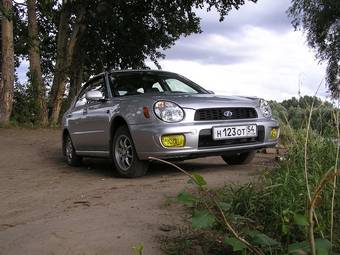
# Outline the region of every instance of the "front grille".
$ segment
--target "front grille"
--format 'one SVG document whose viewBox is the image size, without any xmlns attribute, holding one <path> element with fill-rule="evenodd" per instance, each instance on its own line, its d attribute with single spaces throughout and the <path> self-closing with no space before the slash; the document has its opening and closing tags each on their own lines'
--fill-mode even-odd
<svg viewBox="0 0 340 255">
<path fill-rule="evenodd" d="M 212 130 L 210 129 L 204 129 L 200 131 L 199 136 L 198 148 L 209 147 L 217 147 L 239 145 L 250 144 L 254 143 L 263 142 L 264 141 L 265 131 L 264 126 L 257 126 L 258 131 L 258 135 L 257 137 L 245 138 L 229 139 L 223 140 L 213 140 L 212 134 Z"/>
<path fill-rule="evenodd" d="M 198 109 L 195 113 L 194 121 L 217 120 L 221 120 L 238 119 L 242 119 L 257 118 L 257 113 L 255 109 L 253 108 L 207 108 L 203 109 Z"/>
</svg>

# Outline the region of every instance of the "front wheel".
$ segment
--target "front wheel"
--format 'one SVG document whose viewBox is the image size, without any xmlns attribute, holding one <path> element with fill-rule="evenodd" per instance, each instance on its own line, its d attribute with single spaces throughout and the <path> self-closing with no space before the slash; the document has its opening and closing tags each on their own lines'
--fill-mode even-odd
<svg viewBox="0 0 340 255">
<path fill-rule="evenodd" d="M 134 145 L 133 141 L 130 134 L 127 126 L 120 126 L 116 131 L 113 138 L 112 145 L 112 158 L 117 171 L 120 176 L 125 177 L 139 177 L 145 175 L 148 169 L 148 161 L 143 161 L 138 158 Z"/>
<path fill-rule="evenodd" d="M 247 164 L 251 162 L 255 155 L 255 151 L 249 151 L 251 152 L 236 153 L 238 154 L 230 155 L 223 155 L 221 156 L 222 158 L 227 164 L 232 165 L 236 165 Z"/>
</svg>

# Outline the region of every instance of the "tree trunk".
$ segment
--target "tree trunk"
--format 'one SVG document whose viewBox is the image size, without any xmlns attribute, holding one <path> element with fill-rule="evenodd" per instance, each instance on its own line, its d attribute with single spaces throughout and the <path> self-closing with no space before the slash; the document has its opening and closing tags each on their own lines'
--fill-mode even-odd
<svg viewBox="0 0 340 255">
<path fill-rule="evenodd" d="M 47 107 L 45 99 L 45 86 L 43 82 L 41 69 L 40 56 L 40 44 L 38 36 L 38 30 L 36 12 L 36 0 L 27 0 L 28 18 L 28 26 L 29 40 L 30 46 L 29 50 L 30 72 L 30 76 L 32 85 L 33 93 L 35 108 L 35 113 L 36 115 L 35 120 L 38 125 L 46 126 L 48 124 Z"/>
<path fill-rule="evenodd" d="M 82 23 L 85 16 L 85 7 L 82 5 L 77 16 L 77 18 L 72 28 L 72 32 L 69 40 L 67 31 L 68 27 L 68 21 L 70 13 L 67 7 L 65 5 L 62 11 L 60 19 L 58 36 L 57 49 L 57 56 L 55 72 L 52 88 L 52 113 L 50 119 L 50 124 L 55 125 L 58 123 L 59 117 L 65 91 L 65 87 L 71 63 L 73 62 L 74 53 L 77 45 L 78 47 L 79 45 L 77 42 L 83 32 L 84 32 L 85 28 Z"/>
<path fill-rule="evenodd" d="M 71 67 L 72 70 L 70 80 L 70 84 L 69 93 L 67 99 L 66 108 L 68 108 L 71 104 L 74 98 L 80 90 L 82 82 L 83 82 L 83 68 L 84 66 L 82 57 L 78 54 L 75 56 L 75 60 L 73 63 Z"/>
<path fill-rule="evenodd" d="M 68 28 L 70 15 L 70 11 L 64 4 L 61 11 L 59 25 L 57 43 L 57 53 L 55 70 L 51 92 L 51 104 L 52 112 L 50 118 L 50 124 L 55 126 L 58 122 L 59 114 L 62 100 L 63 96 L 63 88 L 65 87 L 66 79 L 66 64 L 67 52 L 68 32 Z"/>
<path fill-rule="evenodd" d="M 2 41 L 1 45 L 2 49 L 2 59 L 1 57 L 2 66 L 1 75 L 2 75 L 0 84 L 1 88 L 0 93 L 0 125 L 4 125 L 8 124 L 12 109 L 13 101 L 14 74 L 14 56 L 13 33 L 13 27 L 12 14 L 13 8 L 11 0 L 2 0 L 3 8 L 9 18 L 5 17 L 5 15 L 2 16 L 1 24 L 2 36 Z"/>
</svg>

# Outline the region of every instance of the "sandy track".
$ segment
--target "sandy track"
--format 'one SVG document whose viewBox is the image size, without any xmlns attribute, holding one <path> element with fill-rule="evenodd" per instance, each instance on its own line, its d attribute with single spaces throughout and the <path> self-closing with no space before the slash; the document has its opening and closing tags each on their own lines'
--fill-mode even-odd
<svg viewBox="0 0 340 255">
<path fill-rule="evenodd" d="M 64 162 L 60 150 L 60 131 L 48 129 L 31 130 L 25 129 L 0 129 L 0 254 L 132 254 L 131 247 L 138 243 L 144 243 L 146 255 L 161 254 L 158 237 L 163 234 L 161 226 L 181 223 L 182 208 L 178 205 L 164 206 L 165 197 L 175 195 L 187 185 L 187 178 L 175 170 L 163 165 L 153 164 L 146 177 L 135 179 L 124 179 L 113 176 L 110 160 L 89 159 L 84 161 L 84 166 L 77 168 L 68 167 Z M 210 186 L 221 186 L 225 183 L 247 181 L 257 175 L 260 170 L 273 164 L 273 155 L 258 154 L 251 165 L 234 167 L 228 166 L 218 157 L 212 157 L 186 161 L 178 164 L 184 169 L 197 172 L 205 176 Z"/>
</svg>

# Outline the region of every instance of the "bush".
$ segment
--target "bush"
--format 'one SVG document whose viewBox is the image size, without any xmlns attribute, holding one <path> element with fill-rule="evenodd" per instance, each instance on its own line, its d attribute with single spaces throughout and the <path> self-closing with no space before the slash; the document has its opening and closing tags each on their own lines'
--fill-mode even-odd
<svg viewBox="0 0 340 255">
<path fill-rule="evenodd" d="M 255 222 L 258 229 L 280 241 L 284 248 L 287 248 L 290 243 L 306 240 L 306 214 L 308 207 L 308 197 L 304 173 L 304 158 L 305 130 L 299 130 L 294 133 L 295 142 L 288 147 L 288 153 L 285 160 L 279 164 L 279 166 L 271 172 L 266 172 L 262 177 L 262 181 L 261 185 L 256 185 L 250 184 L 240 187 L 233 187 L 227 186 L 218 192 L 223 202 L 229 203 L 233 213 L 238 214 L 250 219 Z M 312 131 L 309 138 L 307 158 L 308 180 L 312 193 L 325 172 L 334 166 L 336 158 L 336 145 L 333 139 L 323 137 Z M 325 238 L 330 239 L 330 222 L 331 214 L 332 182 L 323 191 L 322 195 L 318 201 L 318 208 L 316 212 L 319 223 L 316 229 L 316 236 L 320 238 Z M 340 225 L 336 223 L 333 236 L 337 237 L 334 244 L 336 249 L 340 250 Z M 336 203 L 334 219 L 340 219 L 340 204 Z M 336 192 L 336 201 L 340 201 L 340 193 Z"/>
<path fill-rule="evenodd" d="M 297 99 L 294 97 L 290 99 L 284 101 L 280 103 L 273 101 L 270 102 L 272 109 L 274 117 L 279 120 L 280 124 L 285 125 L 289 125 L 293 129 L 299 129 L 307 127 L 311 107 L 313 104 L 313 112 L 312 112 L 310 125 L 312 129 L 316 131 L 322 135 L 330 136 L 334 136 L 335 126 L 333 115 L 336 109 L 330 102 L 324 101 L 316 97 L 306 96 Z"/>
<path fill-rule="evenodd" d="M 13 104 L 13 108 L 11 116 L 11 123 L 15 125 L 33 126 L 34 125 L 35 113 L 35 106 L 33 98 L 33 94 L 31 89 L 28 84 L 24 84 L 16 83 L 14 89 Z"/>
</svg>

